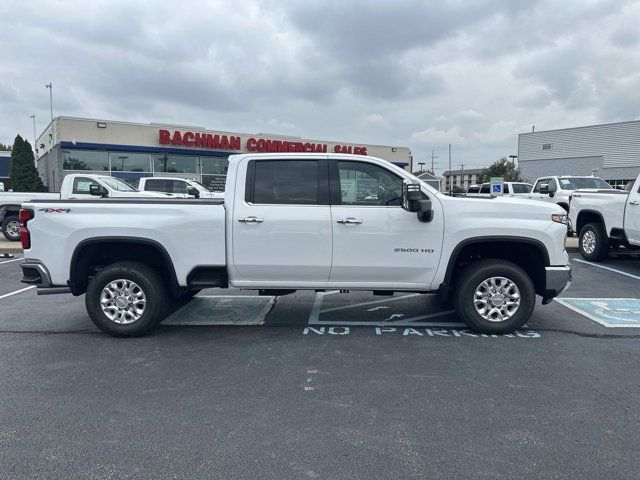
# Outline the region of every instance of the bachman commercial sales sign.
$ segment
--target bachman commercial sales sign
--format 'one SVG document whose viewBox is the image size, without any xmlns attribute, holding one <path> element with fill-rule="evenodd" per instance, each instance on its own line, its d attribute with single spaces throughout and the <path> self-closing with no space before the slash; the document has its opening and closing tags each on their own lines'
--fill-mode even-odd
<svg viewBox="0 0 640 480">
<path fill-rule="evenodd" d="M 223 150 L 257 152 L 271 152 L 275 153 L 288 152 L 305 152 L 328 153 L 328 143 L 314 143 L 306 141 L 296 141 L 250 137 L 245 140 L 245 145 L 243 150 L 240 136 L 199 132 L 171 130 L 159 129 L 159 144 L 216 150 Z M 367 155 L 367 147 L 363 146 L 343 145 L 336 144 L 333 148 L 333 153 L 343 153 Z"/>
</svg>

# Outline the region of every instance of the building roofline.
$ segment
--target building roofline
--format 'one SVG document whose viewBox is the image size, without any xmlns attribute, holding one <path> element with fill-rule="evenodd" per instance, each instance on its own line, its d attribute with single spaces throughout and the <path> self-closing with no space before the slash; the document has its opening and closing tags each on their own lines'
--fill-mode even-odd
<svg viewBox="0 0 640 480">
<path fill-rule="evenodd" d="M 257 137 L 277 137 L 285 139 L 310 140 L 338 144 L 363 145 L 372 147 L 389 148 L 394 148 L 407 149 L 411 155 L 411 150 L 408 146 L 388 145 L 374 144 L 362 142 L 357 142 L 344 140 L 332 140 L 302 137 L 279 134 L 242 132 L 237 132 L 214 129 L 198 126 L 181 125 L 159 122 L 144 123 L 115 120 L 108 120 L 104 119 L 66 116 L 59 116 L 54 118 L 54 121 L 61 119 L 64 120 L 70 120 L 92 122 L 102 122 L 123 125 L 129 125 L 145 127 L 168 127 L 178 129 L 188 129 L 205 131 L 210 132 L 217 132 L 232 135 L 240 135 L 244 136 L 251 135 Z"/>
<path fill-rule="evenodd" d="M 638 120 L 632 120 L 616 122 L 609 123 L 605 123 L 590 125 L 585 125 L 572 127 L 568 127 L 556 129 L 552 129 L 536 131 L 532 132 L 519 133 L 518 136 L 530 135 L 534 135 L 540 133 L 544 133 L 560 131 L 573 130 L 589 128 L 607 126 L 621 125 L 625 124 L 636 123 L 640 124 L 640 119 Z"/>
</svg>

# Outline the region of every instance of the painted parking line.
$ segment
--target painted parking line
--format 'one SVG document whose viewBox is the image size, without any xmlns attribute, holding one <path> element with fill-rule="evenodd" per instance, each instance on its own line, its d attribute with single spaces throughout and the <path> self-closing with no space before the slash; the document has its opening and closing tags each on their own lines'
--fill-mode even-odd
<svg viewBox="0 0 640 480">
<path fill-rule="evenodd" d="M 640 299 L 632 298 L 558 298 L 554 300 L 568 308 L 608 328 L 636 328 L 640 327 Z"/>
<path fill-rule="evenodd" d="M 29 286 L 12 292 L 2 295 L 0 295 L 0 300 L 14 295 L 19 294 L 32 289 L 36 288 L 36 286 Z"/>
<path fill-rule="evenodd" d="M 454 310 L 448 310 L 436 312 L 428 314 L 404 318 L 404 314 L 390 314 L 386 320 L 374 321 L 365 320 L 359 321 L 344 321 L 333 318 L 329 320 L 319 318 L 322 314 L 339 312 L 356 307 L 366 307 L 372 305 L 379 305 L 424 295 L 420 294 L 412 294 L 380 300 L 378 300 L 322 309 L 322 304 L 325 297 L 339 292 L 337 291 L 317 292 L 308 321 L 308 325 L 330 325 L 353 326 L 383 326 L 385 325 L 403 327 L 421 326 L 442 327 L 460 327 L 464 324 L 460 322 L 452 322 L 431 320 L 440 317 L 455 314 Z M 365 310 L 368 312 L 378 309 L 374 308 Z"/>
<path fill-rule="evenodd" d="M 267 315 L 275 305 L 275 297 L 269 296 L 243 295 L 198 295 L 186 305 L 172 314 L 163 321 L 163 325 L 181 325 L 200 326 L 223 325 L 263 325 Z"/>
<path fill-rule="evenodd" d="M 587 261 L 580 259 L 575 258 L 571 260 L 579 263 L 586 264 L 591 266 L 620 274 L 640 281 L 640 276 L 636 275 L 620 270 L 614 268 L 599 264 Z"/>
<path fill-rule="evenodd" d="M 1 261 L 0 260 L 0 265 L 14 262 L 18 261 L 23 260 L 22 256 L 21 258 L 17 258 L 9 260 Z M 1 256 L 0 258 L 2 258 Z"/>
</svg>

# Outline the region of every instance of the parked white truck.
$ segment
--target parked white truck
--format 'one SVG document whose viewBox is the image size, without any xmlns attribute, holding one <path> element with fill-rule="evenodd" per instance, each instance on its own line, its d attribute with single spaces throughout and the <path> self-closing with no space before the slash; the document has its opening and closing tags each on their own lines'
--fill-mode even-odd
<svg viewBox="0 0 640 480">
<path fill-rule="evenodd" d="M 451 298 L 459 317 L 475 330 L 488 333 L 507 333 L 519 328 L 531 317 L 537 293 L 545 305 L 564 290 L 570 281 L 571 269 L 565 243 L 567 216 L 559 206 L 505 197 L 480 200 L 445 196 L 404 170 L 384 160 L 359 155 L 293 154 L 243 154 L 230 157 L 224 200 L 148 199 L 40 200 L 25 202 L 20 213 L 21 233 L 24 251 L 23 283 L 37 286 L 38 293 L 84 294 L 87 311 L 98 328 L 114 336 L 140 336 L 163 319 L 172 300 L 191 296 L 200 289 L 211 287 L 250 289 L 268 295 L 282 295 L 298 290 L 364 290 L 387 296 L 396 292 L 440 293 L 443 299 Z"/>
<path fill-rule="evenodd" d="M 569 197 L 575 189 L 613 189 L 605 180 L 598 177 L 590 176 L 548 176 L 537 179 L 528 197 L 533 200 L 538 200 L 559 205 L 567 212 L 569 211 Z"/>
<path fill-rule="evenodd" d="M 148 191 L 170 193 L 181 198 L 224 198 L 224 192 L 212 192 L 196 180 L 172 177 L 152 177 L 141 177 L 137 188 L 141 191 Z"/>
<path fill-rule="evenodd" d="M 597 261 L 607 256 L 611 249 L 635 249 L 640 248 L 640 175 L 629 190 L 623 191 L 611 189 L 599 190 L 576 190 L 571 197 L 570 206 L 570 215 L 571 223 L 579 234 L 579 251 L 586 260 Z"/>
<path fill-rule="evenodd" d="M 97 185 L 101 187 L 105 196 L 114 197 L 129 197 L 133 195 L 142 195 L 146 197 L 166 197 L 166 194 L 140 192 L 129 184 L 117 178 L 105 175 L 83 174 L 69 174 L 64 177 L 59 193 L 33 192 L 0 192 L 0 221 L 2 225 L 2 232 L 8 241 L 20 241 L 20 231 L 18 213 L 22 203 L 32 199 L 54 200 L 95 199 L 90 193 L 90 185 Z"/>
</svg>

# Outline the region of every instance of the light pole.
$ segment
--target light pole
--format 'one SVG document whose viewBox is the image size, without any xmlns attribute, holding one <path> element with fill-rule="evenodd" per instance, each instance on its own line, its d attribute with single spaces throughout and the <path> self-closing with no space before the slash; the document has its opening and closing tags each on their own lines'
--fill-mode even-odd
<svg viewBox="0 0 640 480">
<path fill-rule="evenodd" d="M 418 165 L 421 166 L 420 168 L 420 172 L 421 174 L 424 170 L 423 166 L 425 165 L 425 162 L 419 162 Z"/>
<path fill-rule="evenodd" d="M 34 145 L 34 153 L 37 154 L 38 150 L 37 146 L 36 129 L 36 125 L 35 114 L 33 114 L 29 117 L 33 120 L 33 125 Z"/>
<path fill-rule="evenodd" d="M 53 110 L 52 91 L 52 83 L 50 82 L 49 84 L 45 84 L 45 87 L 49 89 L 50 93 L 50 116 L 52 122 L 53 120 Z"/>
<path fill-rule="evenodd" d="M 511 154 L 513 155 L 509 155 L 509 158 L 511 158 L 512 164 L 515 168 L 515 159 L 519 156 Z"/>
</svg>

